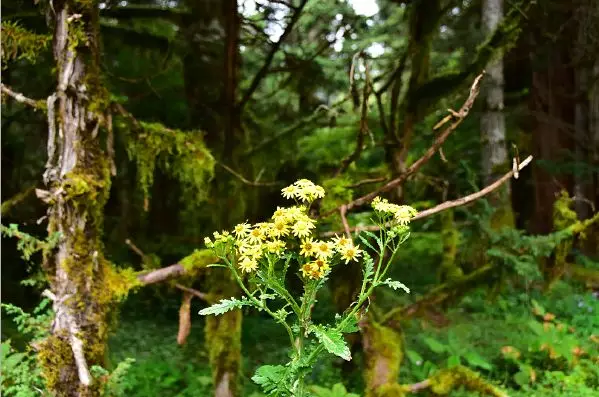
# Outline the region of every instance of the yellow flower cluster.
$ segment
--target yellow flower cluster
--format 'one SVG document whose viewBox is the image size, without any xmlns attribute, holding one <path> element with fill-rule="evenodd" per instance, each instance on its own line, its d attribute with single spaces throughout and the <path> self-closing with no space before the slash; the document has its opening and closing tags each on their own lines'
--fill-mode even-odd
<svg viewBox="0 0 599 397">
<path fill-rule="evenodd" d="M 302 179 L 297 181 L 293 184 L 282 189 L 282 194 L 284 198 L 290 199 L 294 199 L 305 202 L 310 203 L 316 199 L 325 197 L 325 192 L 323 188 L 306 179 Z"/>
<path fill-rule="evenodd" d="M 372 202 L 372 206 L 376 211 L 384 213 L 391 214 L 394 218 L 397 223 L 401 225 L 408 225 L 412 217 L 413 217 L 419 212 L 410 206 L 404 205 L 400 205 L 389 203 L 387 199 L 376 197 Z"/>
<path fill-rule="evenodd" d="M 357 261 L 362 252 L 358 246 L 354 246 L 352 241 L 344 237 L 335 237 L 332 241 L 315 240 L 308 238 L 303 240 L 301 245 L 300 255 L 309 258 L 313 258 L 314 260 L 302 266 L 302 276 L 314 279 L 319 279 L 323 277 L 330 268 L 329 261 L 331 257 L 337 253 L 346 264 L 352 260 Z"/>
</svg>

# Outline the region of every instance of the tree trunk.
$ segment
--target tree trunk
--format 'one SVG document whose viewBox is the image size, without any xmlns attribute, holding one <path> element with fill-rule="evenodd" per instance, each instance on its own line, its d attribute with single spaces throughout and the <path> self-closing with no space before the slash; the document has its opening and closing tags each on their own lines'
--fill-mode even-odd
<svg viewBox="0 0 599 397">
<path fill-rule="evenodd" d="M 239 145 L 239 113 L 236 105 L 239 62 L 239 18 L 236 0 L 187 0 L 186 4 L 191 12 L 182 30 L 189 49 L 184 60 L 184 74 L 187 99 L 190 109 L 190 127 L 200 129 L 206 133 L 206 143 L 214 157 L 221 162 L 236 168 L 236 149 Z M 206 321 L 206 343 L 208 347 L 215 397 L 233 397 L 239 395 L 238 381 L 241 364 L 241 331 L 242 315 L 239 310 L 220 316 L 210 316 Z M 234 188 L 228 173 L 217 169 L 212 187 L 214 196 L 222 198 L 213 202 L 210 214 L 212 224 L 221 229 L 227 229 L 247 218 L 243 192 Z M 238 295 L 239 289 L 233 279 L 216 274 L 222 269 L 209 269 L 205 290 L 210 295 L 228 297 Z"/>
<path fill-rule="evenodd" d="M 104 258 L 101 238 L 104 205 L 108 197 L 110 186 L 110 173 L 109 160 L 98 136 L 108 98 L 102 87 L 99 73 L 98 12 L 95 2 L 68 0 L 55 0 L 48 13 L 54 33 L 53 48 L 58 80 L 56 92 L 48 98 L 48 121 L 49 125 L 48 154 L 44 180 L 49 192 L 40 192 L 48 204 L 48 230 L 50 234 L 60 233 L 60 239 L 56 248 L 44 257 L 44 267 L 49 279 L 55 314 L 50 336 L 43 342 L 39 355 L 48 389 L 54 396 L 100 396 L 100 386 L 91 379 L 89 368 L 94 365 L 104 366 L 107 329 L 106 318 L 111 300 L 109 283 L 111 267 Z"/>
<path fill-rule="evenodd" d="M 506 143 L 505 118 L 503 111 L 504 105 L 504 88 L 503 55 L 499 59 L 492 61 L 486 68 L 487 76 L 483 88 L 484 102 L 481 120 L 482 162 L 483 185 L 488 185 L 509 170 L 510 165 Z M 510 182 L 504 184 L 491 195 L 490 200 L 496 209 L 492 219 L 492 225 L 499 228 L 514 225 L 514 219 L 511 204 Z M 486 36 L 496 30 L 503 17 L 503 0 L 482 0 L 482 27 Z"/>
</svg>

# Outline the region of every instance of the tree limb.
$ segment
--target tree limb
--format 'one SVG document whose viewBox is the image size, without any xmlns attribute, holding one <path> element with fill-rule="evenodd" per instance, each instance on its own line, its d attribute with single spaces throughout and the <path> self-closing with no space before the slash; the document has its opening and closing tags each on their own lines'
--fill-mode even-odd
<svg viewBox="0 0 599 397">
<path fill-rule="evenodd" d="M 137 279 L 140 284 L 145 285 L 153 284 L 175 278 L 185 274 L 186 270 L 182 264 L 177 263 L 166 267 L 147 272 L 147 273 L 137 275 Z"/>
<path fill-rule="evenodd" d="M 440 133 L 424 155 L 414 162 L 403 174 L 370 193 L 359 198 L 347 204 L 347 209 L 350 210 L 355 207 L 358 207 L 369 202 L 381 193 L 386 192 L 402 184 L 409 177 L 419 170 L 439 149 L 452 132 L 454 132 L 468 114 L 479 92 L 480 86 L 480 82 L 484 73 L 477 77 L 471 87 L 469 95 L 459 111 L 452 113 L 454 121 Z M 337 207 L 322 216 L 327 216 L 338 211 Z"/>
<path fill-rule="evenodd" d="M 265 182 L 251 181 L 247 179 L 242 175 L 226 165 L 218 161 L 215 163 L 220 166 L 227 171 L 237 178 L 243 183 L 250 186 L 260 187 L 261 186 L 274 186 L 278 184 L 280 182 Z"/>
<path fill-rule="evenodd" d="M 420 212 L 411 219 L 413 220 L 417 220 L 425 218 L 448 209 L 468 204 L 487 195 L 498 188 L 513 176 L 515 171 L 516 170 L 512 169 L 497 180 L 479 191 L 452 201 L 447 201 L 429 209 Z M 351 232 L 368 231 L 377 231 L 381 228 L 377 226 L 368 226 L 364 227 L 357 227 L 349 229 Z M 528 156 L 518 167 L 518 171 L 522 170 L 525 167 L 531 162 L 533 158 L 532 156 Z M 324 237 L 329 237 L 339 233 L 338 231 L 336 232 L 326 232 L 320 235 Z"/>
<path fill-rule="evenodd" d="M 14 91 L 7 86 L 0 82 L 0 88 L 2 93 L 11 97 L 18 102 L 29 106 L 35 109 L 39 109 L 44 110 L 46 109 L 45 100 L 35 100 L 27 97 L 20 93 Z"/>
<path fill-rule="evenodd" d="M 182 285 L 177 283 L 176 285 L 175 283 L 175 287 L 183 291 L 199 298 L 207 302 L 210 302 L 210 299 L 209 294 L 207 294 L 192 288 L 186 287 Z"/>
<path fill-rule="evenodd" d="M 239 112 L 251 98 L 265 76 L 266 76 L 275 55 L 278 51 L 282 44 L 293 29 L 294 26 L 298 20 L 308 0 L 302 0 L 300 4 L 296 7 L 294 12 L 282 35 L 276 43 L 274 43 L 269 52 L 264 63 L 253 79 L 248 89 L 237 106 Z"/>
</svg>

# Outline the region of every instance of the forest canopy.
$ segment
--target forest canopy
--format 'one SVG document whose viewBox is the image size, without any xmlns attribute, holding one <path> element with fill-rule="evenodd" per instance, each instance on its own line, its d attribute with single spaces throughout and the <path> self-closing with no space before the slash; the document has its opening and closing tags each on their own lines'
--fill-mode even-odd
<svg viewBox="0 0 599 397">
<path fill-rule="evenodd" d="M 599 5 L 593 0 L 558 1 L 450 0 L 39 0 L 2 3 L 1 41 L 2 97 L 2 297 L 1 388 L 6 396 L 355 396 L 593 396 L 599 388 Z"/>
</svg>

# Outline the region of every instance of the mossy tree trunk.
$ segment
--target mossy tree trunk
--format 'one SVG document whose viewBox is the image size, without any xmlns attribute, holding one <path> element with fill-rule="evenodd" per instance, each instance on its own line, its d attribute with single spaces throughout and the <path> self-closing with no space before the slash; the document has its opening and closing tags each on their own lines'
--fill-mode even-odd
<svg viewBox="0 0 599 397">
<path fill-rule="evenodd" d="M 104 365 L 106 340 L 106 318 L 111 298 L 106 282 L 111 268 L 104 258 L 101 238 L 103 219 L 103 208 L 109 194 L 110 182 L 110 168 L 106 150 L 101 146 L 100 133 L 107 96 L 102 87 L 99 74 L 98 12 L 95 1 L 55 0 L 48 11 L 54 34 L 53 47 L 58 82 L 56 91 L 48 100 L 48 157 L 44 179 L 48 191 L 39 194 L 49 205 L 48 211 L 49 233 L 61 233 L 58 246 L 44 257 L 44 267 L 49 280 L 55 315 L 50 335 L 42 344 L 39 356 L 49 391 L 56 396 L 94 396 L 100 394 L 100 386 L 91 379 L 89 368 L 94 365 Z"/>
<path fill-rule="evenodd" d="M 500 53 L 499 58 L 490 62 L 486 67 L 487 77 L 483 83 L 483 112 L 481 116 L 482 164 L 482 170 L 484 185 L 489 185 L 510 169 L 510 165 L 506 143 L 505 116 L 503 112 L 504 104 L 504 86 L 503 57 Z M 492 221 L 492 226 L 498 228 L 515 225 L 511 203 L 510 182 L 504 184 L 491 195 L 490 199 L 495 209 Z M 490 35 L 498 28 L 503 16 L 503 0 L 482 0 L 482 27 L 485 35 Z"/>
</svg>

